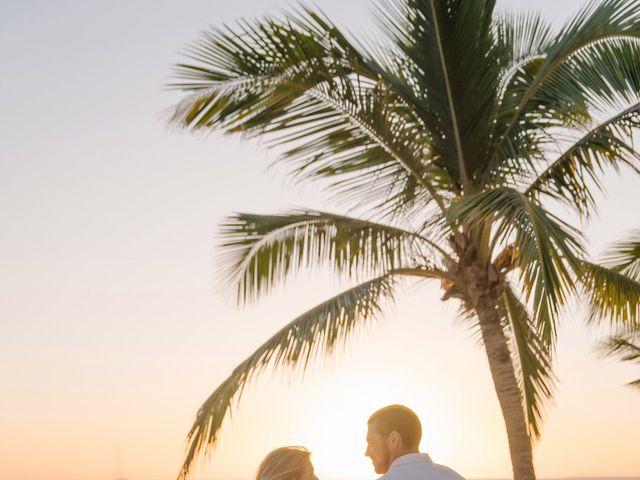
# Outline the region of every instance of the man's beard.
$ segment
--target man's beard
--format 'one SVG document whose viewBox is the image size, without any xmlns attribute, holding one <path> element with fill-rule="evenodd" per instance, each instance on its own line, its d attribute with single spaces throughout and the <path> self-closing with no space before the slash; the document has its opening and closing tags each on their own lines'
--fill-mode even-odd
<svg viewBox="0 0 640 480">
<path fill-rule="evenodd" d="M 384 458 L 384 462 L 377 465 L 374 464 L 374 468 L 376 473 L 381 475 L 387 473 L 391 463 L 390 458 L 390 453 L 388 449 L 385 452 Z"/>
</svg>

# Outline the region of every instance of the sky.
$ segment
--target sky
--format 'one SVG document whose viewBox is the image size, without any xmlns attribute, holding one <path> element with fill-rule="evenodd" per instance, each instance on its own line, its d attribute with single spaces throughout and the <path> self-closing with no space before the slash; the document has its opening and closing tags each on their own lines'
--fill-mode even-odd
<svg viewBox="0 0 640 480">
<path fill-rule="evenodd" d="M 185 45 L 210 26 L 275 12 L 288 4 L 279 0 L 140 1 L 55 1 L 1 2 L 0 7 L 0 106 L 0 226 L 0 480 L 106 480 L 122 474 L 130 479 L 173 479 L 181 466 L 186 434 L 200 403 L 249 354 L 284 323 L 346 286 L 322 270 L 303 274 L 258 303 L 239 310 L 226 300 L 216 277 L 216 231 L 221 220 L 235 211 L 271 213 L 294 205 L 340 212 L 318 186 L 292 185 L 281 170 L 266 170 L 275 156 L 258 142 L 217 135 L 195 136 L 168 130 L 162 115 L 179 97 L 163 88 Z M 279 445 L 301 444 L 310 448 L 319 478 L 376 478 L 364 454 L 367 419 L 374 410 L 389 403 L 405 403 L 419 414 L 424 426 L 423 451 L 469 478 L 505 478 L 511 471 L 504 429 L 484 355 L 470 331 L 455 320 L 456 305 L 440 302 L 438 285 L 422 284 L 400 293 L 380 321 L 352 340 L 346 350 L 313 368 L 303 379 L 275 373 L 253 383 L 224 427 L 215 454 L 196 468 L 195 479 L 248 479 L 266 453 Z M 539 478 L 575 476 L 640 476 L 640 394 L 623 385 L 638 376 L 638 368 L 600 357 L 595 345 L 608 330 L 584 325 L 584 310 L 577 304 L 571 307 L 560 328 L 556 367 L 559 383 L 553 404 L 547 409 L 542 437 L 534 451 Z M 593 255 L 638 225 L 634 208 L 640 181 L 627 173 L 608 177 L 599 215 L 582 227 Z M 316 0 L 316 4 L 339 23 L 355 31 L 367 30 L 372 18 L 367 0 Z M 502 0 L 499 8 L 536 8 L 558 25 L 584 2 L 577 0 L 523 2 Z"/>
</svg>

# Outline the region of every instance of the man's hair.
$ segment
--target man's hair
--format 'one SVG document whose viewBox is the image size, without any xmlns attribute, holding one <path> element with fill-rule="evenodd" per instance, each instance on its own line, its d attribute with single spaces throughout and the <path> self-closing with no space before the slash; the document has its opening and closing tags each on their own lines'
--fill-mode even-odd
<svg viewBox="0 0 640 480">
<path fill-rule="evenodd" d="M 410 409 L 401 405 L 390 405 L 379 410 L 372 414 L 368 421 L 368 425 L 375 424 L 375 430 L 383 436 L 388 436 L 392 431 L 397 431 L 402 439 L 405 448 L 418 449 L 422 435 L 422 429 L 420 421 L 417 415 Z"/>
</svg>

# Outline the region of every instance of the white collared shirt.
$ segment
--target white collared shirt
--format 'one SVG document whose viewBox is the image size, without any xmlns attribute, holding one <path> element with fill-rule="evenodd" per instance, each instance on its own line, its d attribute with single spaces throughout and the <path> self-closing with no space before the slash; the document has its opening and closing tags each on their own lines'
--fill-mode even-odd
<svg viewBox="0 0 640 480">
<path fill-rule="evenodd" d="M 447 467 L 433 463 L 429 456 L 424 453 L 411 453 L 399 457 L 394 460 L 386 474 L 384 474 L 379 480 L 464 480 L 463 477 L 453 470 Z"/>
</svg>

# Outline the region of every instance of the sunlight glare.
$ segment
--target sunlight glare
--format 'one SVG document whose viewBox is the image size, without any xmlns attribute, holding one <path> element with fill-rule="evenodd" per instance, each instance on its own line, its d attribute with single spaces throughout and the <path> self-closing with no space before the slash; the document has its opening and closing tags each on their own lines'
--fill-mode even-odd
<svg viewBox="0 0 640 480">
<path fill-rule="evenodd" d="M 352 368 L 348 373 L 333 372 L 331 376 L 325 377 L 320 384 L 308 389 L 304 399 L 310 413 L 302 419 L 298 428 L 303 434 L 303 445 L 311 450 L 313 463 L 319 478 L 369 478 L 376 477 L 369 459 L 364 456 L 366 445 L 365 440 L 368 418 L 376 410 L 389 404 L 400 403 L 412 408 L 422 420 L 424 432 L 422 446 L 425 447 L 425 440 L 437 438 L 437 453 L 439 457 L 448 455 L 452 442 L 450 433 L 446 427 L 447 413 L 444 406 L 435 404 L 424 384 L 415 378 L 416 372 L 380 371 L 374 371 L 370 368 L 362 367 L 355 373 Z M 325 392 L 336 392 L 328 397 Z M 439 417 L 445 421 L 437 421 Z"/>
</svg>

